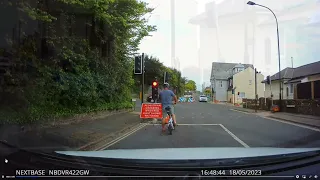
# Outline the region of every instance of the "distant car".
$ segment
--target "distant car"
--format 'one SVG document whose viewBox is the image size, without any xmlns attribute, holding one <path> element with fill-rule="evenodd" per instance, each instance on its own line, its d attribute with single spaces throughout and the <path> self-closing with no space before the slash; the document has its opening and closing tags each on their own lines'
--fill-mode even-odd
<svg viewBox="0 0 320 180">
<path fill-rule="evenodd" d="M 200 95 L 199 100 L 199 102 L 207 102 L 208 100 L 207 96 L 205 95 Z"/>
</svg>

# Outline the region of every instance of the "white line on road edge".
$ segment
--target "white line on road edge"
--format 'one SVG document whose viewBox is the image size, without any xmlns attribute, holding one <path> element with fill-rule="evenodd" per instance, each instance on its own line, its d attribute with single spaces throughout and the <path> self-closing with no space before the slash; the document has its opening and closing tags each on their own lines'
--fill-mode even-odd
<svg viewBox="0 0 320 180">
<path fill-rule="evenodd" d="M 229 109 L 232 111 L 238 112 L 246 114 L 250 114 L 250 113 L 242 111 L 241 111 L 234 109 Z"/>
<path fill-rule="evenodd" d="M 218 126 L 221 124 L 179 124 L 178 122 L 177 126 Z M 149 125 L 153 125 L 151 126 L 156 125 L 161 125 L 161 123 L 159 124 L 146 124 Z"/>
<path fill-rule="evenodd" d="M 96 151 L 101 150 L 103 150 L 113 145 L 127 137 L 131 135 L 137 131 L 141 129 L 147 125 L 147 123 L 140 123 L 138 126 L 127 133 L 109 142 L 101 147 L 97 149 L 96 150 Z"/>
<path fill-rule="evenodd" d="M 297 123 L 286 121 L 285 120 L 281 120 L 269 117 L 261 116 L 257 115 L 257 116 L 267 119 L 283 123 L 288 124 L 299 127 L 315 131 L 320 132 L 320 129 L 318 128 L 313 127 L 305 125 L 304 125 Z M 230 110 L 238 112 L 248 114 L 252 114 L 250 113 L 249 113 L 241 111 L 234 109 L 230 109 Z"/>
<path fill-rule="evenodd" d="M 224 126 L 221 124 L 219 124 L 223 129 L 237 141 L 246 148 L 249 148 L 249 146 L 240 139 L 230 131 Z"/>
<path fill-rule="evenodd" d="M 290 122 L 286 121 L 273 118 L 267 117 L 261 117 L 263 118 L 271 120 L 276 121 L 283 123 L 288 124 L 299 127 L 304 128 L 315 131 L 320 132 L 320 129 L 319 128 L 315 128 L 313 127 L 300 124 L 294 123 L 295 122 Z"/>
</svg>

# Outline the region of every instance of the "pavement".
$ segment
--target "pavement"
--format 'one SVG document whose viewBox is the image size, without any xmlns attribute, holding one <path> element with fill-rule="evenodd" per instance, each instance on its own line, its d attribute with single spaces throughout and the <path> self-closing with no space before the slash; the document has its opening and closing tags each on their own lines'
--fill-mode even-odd
<svg viewBox="0 0 320 180">
<path fill-rule="evenodd" d="M 12 128 L 4 127 L 0 127 L 0 138 L 5 140 L 10 143 L 28 149 L 38 149 L 51 151 L 56 150 L 92 150 L 115 149 L 136 149 L 159 148 L 176 148 L 199 147 L 270 147 L 293 148 L 301 147 L 305 148 L 320 147 L 320 128 L 310 125 L 306 126 L 301 124 L 278 119 L 267 116 L 264 112 L 253 113 L 246 109 L 218 104 L 196 102 L 190 103 L 180 103 L 175 106 L 175 110 L 178 124 L 172 135 L 165 134 L 161 134 L 161 126 L 160 121 L 150 121 L 146 120 L 142 121 L 139 117 L 140 102 L 137 102 L 136 111 L 112 115 L 96 120 L 84 121 L 74 124 L 70 124 L 59 127 L 48 128 L 37 131 L 19 132 L 19 127 Z M 300 116 L 301 120 L 306 118 Z M 286 114 L 281 116 L 290 116 Z M 318 121 L 316 118 L 312 121 Z"/>
<path fill-rule="evenodd" d="M 36 125 L 28 127 L 15 125 L 0 125 L 0 140 L 16 146 L 31 150 L 51 151 L 58 150 L 88 150 L 92 148 L 92 144 L 100 142 L 102 140 L 110 140 L 129 130 L 140 123 L 139 113 L 141 105 L 141 101 L 137 100 L 135 109 L 131 111 L 108 112 L 82 118 L 82 120 L 77 122 L 67 123 L 45 127 Z"/>
</svg>

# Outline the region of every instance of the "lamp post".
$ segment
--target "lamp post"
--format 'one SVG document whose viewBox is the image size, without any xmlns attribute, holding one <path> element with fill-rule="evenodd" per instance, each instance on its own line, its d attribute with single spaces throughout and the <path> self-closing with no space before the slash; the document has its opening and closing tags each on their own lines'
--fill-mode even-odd
<svg viewBox="0 0 320 180">
<path fill-rule="evenodd" d="M 279 110 L 281 110 L 282 96 L 281 98 L 282 84 L 281 70 L 280 63 L 280 53 L 279 38 L 279 34 L 278 21 L 276 16 L 274 12 L 269 8 L 265 6 L 258 4 L 255 3 L 251 1 L 248 1 L 247 4 L 250 5 L 255 5 L 268 9 L 274 16 L 276 21 L 277 35 L 278 52 L 278 58 L 279 74 L 279 78 L 280 82 L 279 85 L 280 83 L 279 90 L 280 90 L 279 93 Z"/>
</svg>

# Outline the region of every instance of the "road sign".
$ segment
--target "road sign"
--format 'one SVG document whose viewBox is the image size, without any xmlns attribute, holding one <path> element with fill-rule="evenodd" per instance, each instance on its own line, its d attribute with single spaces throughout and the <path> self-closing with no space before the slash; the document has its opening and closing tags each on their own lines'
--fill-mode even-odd
<svg viewBox="0 0 320 180">
<path fill-rule="evenodd" d="M 162 117 L 162 104 L 160 103 L 143 103 L 142 106 L 140 116 L 140 118 L 144 119 L 153 118 L 161 119 Z"/>
</svg>

